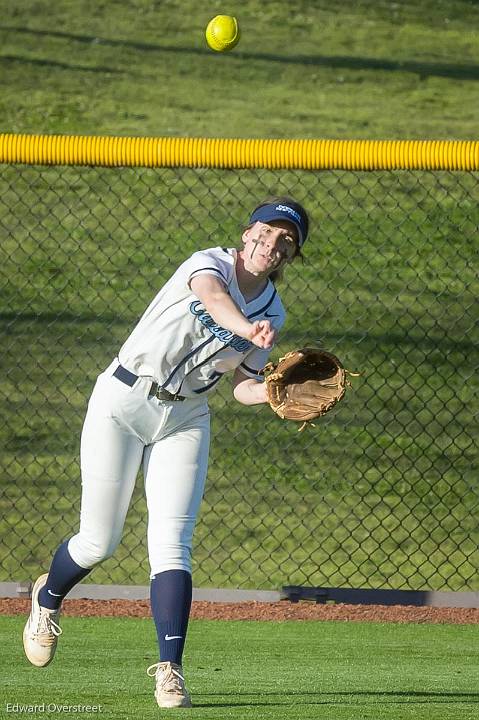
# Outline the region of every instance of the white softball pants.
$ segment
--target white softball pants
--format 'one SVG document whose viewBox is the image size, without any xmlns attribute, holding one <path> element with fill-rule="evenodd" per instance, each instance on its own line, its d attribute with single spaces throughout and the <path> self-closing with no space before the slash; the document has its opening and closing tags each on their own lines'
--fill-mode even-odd
<svg viewBox="0 0 479 720">
<path fill-rule="evenodd" d="M 165 402 L 148 396 L 151 380 L 140 378 L 132 388 L 111 375 L 119 363 L 116 359 L 98 378 L 89 403 L 81 440 L 82 501 L 79 533 L 70 539 L 68 548 L 74 562 L 86 569 L 111 556 L 119 543 L 139 468 L 143 462 L 148 515 L 147 538 L 151 577 L 164 570 L 179 569 L 191 572 L 191 546 L 196 519 L 203 494 L 208 462 L 210 425 L 209 411 L 206 399 L 200 397 L 185 401 Z"/>
</svg>

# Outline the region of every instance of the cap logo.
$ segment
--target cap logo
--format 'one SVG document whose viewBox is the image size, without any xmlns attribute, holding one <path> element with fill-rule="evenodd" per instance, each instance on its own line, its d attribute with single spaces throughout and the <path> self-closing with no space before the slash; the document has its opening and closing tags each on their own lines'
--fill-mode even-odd
<svg viewBox="0 0 479 720">
<path fill-rule="evenodd" d="M 299 223 L 301 223 L 301 216 L 294 210 L 288 206 L 280 204 L 281 205 L 277 205 L 275 209 L 279 211 L 285 212 L 291 215 Z"/>
<path fill-rule="evenodd" d="M 250 223 L 259 222 L 269 223 L 278 220 L 286 220 L 295 225 L 298 233 L 298 242 L 300 247 L 304 243 L 308 230 L 308 224 L 307 219 L 304 219 L 300 213 L 290 206 L 282 203 L 277 204 L 272 203 L 270 204 L 265 204 L 257 208 L 252 214 L 250 218 Z"/>
</svg>

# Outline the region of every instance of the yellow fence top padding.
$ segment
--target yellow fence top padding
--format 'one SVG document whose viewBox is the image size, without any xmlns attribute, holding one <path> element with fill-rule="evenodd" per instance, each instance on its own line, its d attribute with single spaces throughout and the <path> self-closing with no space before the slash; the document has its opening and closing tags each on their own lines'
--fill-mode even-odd
<svg viewBox="0 0 479 720">
<path fill-rule="evenodd" d="M 331 169 L 368 170 L 479 170 L 479 141 L 403 140 L 319 140 L 184 138 L 44 135 L 0 134 L 0 162 L 51 165 L 175 167 L 248 168 L 322 170 Z"/>
</svg>

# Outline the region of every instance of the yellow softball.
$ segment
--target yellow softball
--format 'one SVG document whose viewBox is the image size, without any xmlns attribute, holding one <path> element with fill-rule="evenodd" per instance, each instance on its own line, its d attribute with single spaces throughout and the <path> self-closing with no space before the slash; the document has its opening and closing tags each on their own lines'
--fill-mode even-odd
<svg viewBox="0 0 479 720">
<path fill-rule="evenodd" d="M 218 15 L 211 19 L 207 26 L 205 34 L 208 45 L 212 50 L 219 52 L 229 51 L 236 46 L 240 38 L 240 32 L 237 20 L 235 17 L 227 15 Z"/>
</svg>

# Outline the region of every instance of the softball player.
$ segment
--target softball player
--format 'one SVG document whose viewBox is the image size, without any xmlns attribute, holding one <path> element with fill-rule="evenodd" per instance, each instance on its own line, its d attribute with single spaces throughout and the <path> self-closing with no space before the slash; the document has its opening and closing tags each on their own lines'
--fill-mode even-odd
<svg viewBox="0 0 479 720">
<path fill-rule="evenodd" d="M 43 668 L 53 659 L 60 630 L 59 621 L 61 602 L 74 585 L 83 579 L 96 564 L 112 555 L 120 540 L 137 473 L 143 463 L 148 513 L 148 548 L 151 577 L 151 607 L 158 637 L 160 661 L 146 670 L 156 678 L 155 696 L 160 707 L 191 707 L 181 665 L 192 597 L 191 550 L 193 531 L 204 488 L 208 462 L 210 422 L 208 400 L 224 373 L 233 372 L 233 395 L 238 402 L 249 405 L 268 402 L 261 371 L 284 320 L 284 310 L 274 283 L 288 263 L 299 255 L 308 233 L 308 216 L 303 207 L 288 197 L 279 197 L 264 202 L 253 211 L 239 250 L 217 247 L 196 252 L 182 264 L 155 297 L 111 364 L 99 375 L 88 405 L 81 441 L 82 500 L 79 532 L 57 548 L 49 572 L 37 579 L 32 592 L 32 609 L 23 634 L 25 654 L 32 664 Z"/>
</svg>

